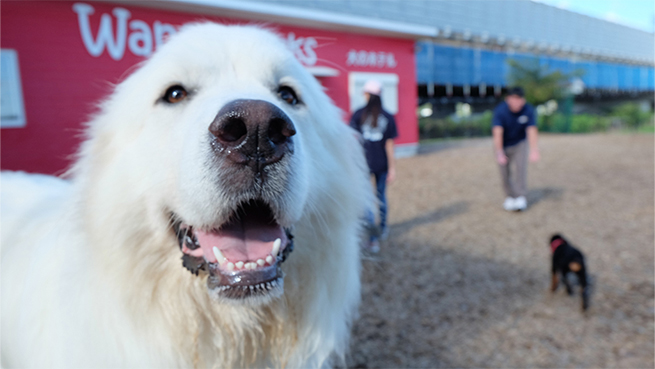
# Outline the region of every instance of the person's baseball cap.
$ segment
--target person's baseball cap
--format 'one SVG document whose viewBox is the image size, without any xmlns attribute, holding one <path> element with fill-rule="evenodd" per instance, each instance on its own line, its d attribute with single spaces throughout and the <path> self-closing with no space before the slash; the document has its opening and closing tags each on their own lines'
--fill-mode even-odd
<svg viewBox="0 0 655 369">
<path fill-rule="evenodd" d="M 380 82 L 376 80 L 368 80 L 365 84 L 363 90 L 367 93 L 375 95 L 380 95 L 381 93 L 382 86 Z"/>
<path fill-rule="evenodd" d="M 509 89 L 507 96 L 514 95 L 515 95 L 519 97 L 524 97 L 524 92 L 523 88 L 519 87 L 520 86 L 516 86 Z"/>
</svg>

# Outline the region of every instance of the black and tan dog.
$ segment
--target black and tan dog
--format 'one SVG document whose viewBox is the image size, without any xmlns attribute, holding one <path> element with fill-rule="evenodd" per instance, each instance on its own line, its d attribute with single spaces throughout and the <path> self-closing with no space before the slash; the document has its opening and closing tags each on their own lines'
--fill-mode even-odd
<svg viewBox="0 0 655 369">
<path fill-rule="evenodd" d="M 559 274 L 563 282 L 569 295 L 573 295 L 573 289 L 567 277 L 568 273 L 572 273 L 576 274 L 581 287 L 582 305 L 582 310 L 587 310 L 589 303 L 590 291 L 583 254 L 577 249 L 572 246 L 560 234 L 556 234 L 551 237 L 550 245 L 552 253 L 552 280 L 551 291 L 556 291 L 559 285 Z"/>
</svg>

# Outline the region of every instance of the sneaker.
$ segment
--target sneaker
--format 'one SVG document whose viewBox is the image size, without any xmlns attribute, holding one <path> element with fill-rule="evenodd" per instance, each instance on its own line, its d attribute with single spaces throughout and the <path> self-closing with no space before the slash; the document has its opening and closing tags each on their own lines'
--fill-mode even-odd
<svg viewBox="0 0 655 369">
<path fill-rule="evenodd" d="M 371 253 L 375 254 L 379 253 L 380 249 L 379 242 L 380 241 L 374 240 L 367 245 L 366 250 Z"/>
<path fill-rule="evenodd" d="M 504 202 L 503 204 L 503 208 L 507 211 L 515 211 L 516 209 L 515 199 L 511 197 L 507 197 Z"/>
<path fill-rule="evenodd" d="M 389 227 L 386 227 L 386 226 L 381 230 L 380 235 L 380 240 L 384 241 L 388 239 L 389 235 Z"/>
<path fill-rule="evenodd" d="M 526 196 L 522 196 L 518 197 L 514 200 L 515 210 L 522 211 L 526 209 L 527 207 L 527 201 L 525 197 Z"/>
</svg>

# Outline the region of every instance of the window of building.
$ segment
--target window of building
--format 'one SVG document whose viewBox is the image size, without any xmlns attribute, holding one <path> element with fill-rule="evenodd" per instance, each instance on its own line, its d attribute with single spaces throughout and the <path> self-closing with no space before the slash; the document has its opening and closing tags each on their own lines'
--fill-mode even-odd
<svg viewBox="0 0 655 369">
<path fill-rule="evenodd" d="M 352 112 L 366 105 L 366 101 L 363 91 L 364 84 L 370 79 L 378 80 L 382 85 L 381 97 L 383 108 L 391 114 L 394 115 L 398 113 L 398 83 L 399 79 L 398 75 L 391 73 L 379 73 L 357 72 L 351 72 L 349 75 L 349 88 L 350 110 Z"/>
<path fill-rule="evenodd" d="M 0 49 L 0 67 L 1 71 L 0 75 L 0 87 L 1 91 L 0 100 L 1 105 L 0 110 L 1 115 L 0 124 L 0 128 L 18 128 L 26 126 L 26 121 L 21 82 L 17 51 L 10 49 Z"/>
</svg>

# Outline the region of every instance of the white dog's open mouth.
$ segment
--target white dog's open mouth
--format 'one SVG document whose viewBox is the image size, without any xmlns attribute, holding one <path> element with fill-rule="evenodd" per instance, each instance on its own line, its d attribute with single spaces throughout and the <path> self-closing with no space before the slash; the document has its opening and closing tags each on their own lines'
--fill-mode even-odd
<svg viewBox="0 0 655 369">
<path fill-rule="evenodd" d="M 277 223 L 269 205 L 258 200 L 240 204 L 228 222 L 215 229 L 206 230 L 181 222 L 175 223 L 175 229 L 183 256 L 183 264 L 188 270 L 197 275 L 201 269 L 209 273 L 208 288 L 222 297 L 233 299 L 241 299 L 252 296 L 264 296 L 273 293 L 277 294 L 282 291 L 283 274 L 280 265 L 293 249 L 293 237 L 288 229 L 284 228 Z"/>
</svg>

